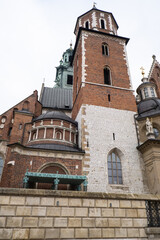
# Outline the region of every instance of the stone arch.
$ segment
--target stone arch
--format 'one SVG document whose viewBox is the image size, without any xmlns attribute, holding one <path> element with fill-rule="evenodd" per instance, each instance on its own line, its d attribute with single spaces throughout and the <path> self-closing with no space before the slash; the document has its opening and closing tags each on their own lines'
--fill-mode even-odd
<svg viewBox="0 0 160 240">
<path fill-rule="evenodd" d="M 119 149 L 119 148 L 115 147 L 113 148 L 108 152 L 108 156 L 107 157 L 114 151 L 117 153 L 120 158 L 123 158 L 124 156 L 123 152 Z"/>
<path fill-rule="evenodd" d="M 54 169 L 55 168 L 55 171 L 57 170 L 56 169 L 61 169 L 61 172 L 65 172 L 61 174 L 70 174 L 69 171 L 63 164 L 55 162 L 48 162 L 50 163 L 46 163 L 41 166 L 37 171 L 38 172 L 44 172 L 45 170 L 46 168 L 46 170 L 50 168 Z M 53 172 L 51 173 L 57 173 L 55 172 Z"/>
<path fill-rule="evenodd" d="M 60 163 L 54 162 L 56 163 L 51 162 L 43 164 L 40 168 L 39 168 L 37 172 L 46 173 L 53 173 L 53 174 L 58 172 L 59 174 L 63 174 L 68 175 L 69 173 L 68 169 L 62 164 Z M 44 183 L 38 183 L 36 187 L 36 188 L 45 189 L 52 189 L 52 185 L 54 184 L 46 183 L 48 184 Z M 59 184 L 58 187 L 59 190 L 67 190 L 69 187 L 69 185 L 63 184 Z"/>
</svg>

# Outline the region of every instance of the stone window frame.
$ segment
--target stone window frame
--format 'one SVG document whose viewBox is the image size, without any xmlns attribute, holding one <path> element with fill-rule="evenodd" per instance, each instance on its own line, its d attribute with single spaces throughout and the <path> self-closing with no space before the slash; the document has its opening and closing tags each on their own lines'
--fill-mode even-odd
<svg viewBox="0 0 160 240">
<path fill-rule="evenodd" d="M 108 177 L 108 183 L 111 184 L 119 185 L 123 185 L 123 181 L 122 168 L 122 162 L 120 157 L 116 150 L 117 149 L 113 149 L 109 154 L 107 160 Z"/>
</svg>

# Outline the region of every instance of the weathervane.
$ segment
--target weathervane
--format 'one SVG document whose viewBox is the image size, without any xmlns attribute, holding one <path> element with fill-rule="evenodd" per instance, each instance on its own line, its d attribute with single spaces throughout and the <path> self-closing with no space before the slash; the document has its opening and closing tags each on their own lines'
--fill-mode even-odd
<svg viewBox="0 0 160 240">
<path fill-rule="evenodd" d="M 144 79 L 145 72 L 143 71 L 146 70 L 142 67 L 141 68 L 140 67 L 141 73 Z"/>
<path fill-rule="evenodd" d="M 96 8 L 96 4 L 98 3 L 94 2 L 93 3 L 93 8 Z"/>
</svg>

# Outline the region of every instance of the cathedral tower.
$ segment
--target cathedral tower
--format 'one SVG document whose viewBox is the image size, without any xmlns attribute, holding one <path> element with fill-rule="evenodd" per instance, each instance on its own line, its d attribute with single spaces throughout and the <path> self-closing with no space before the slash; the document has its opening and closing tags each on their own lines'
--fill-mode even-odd
<svg viewBox="0 0 160 240">
<path fill-rule="evenodd" d="M 73 57 L 74 74 L 73 93 L 73 105 L 72 116 L 79 124 L 79 144 L 85 151 L 85 156 L 83 160 L 83 172 L 88 175 L 89 191 L 128 192 L 145 192 L 143 173 L 143 162 L 136 148 L 137 144 L 137 138 L 134 123 L 134 115 L 136 111 L 136 105 L 131 83 L 127 58 L 126 47 L 129 39 L 117 35 L 118 26 L 112 14 L 111 13 L 99 10 L 94 8 L 77 18 L 75 29 L 76 41 Z"/>
</svg>

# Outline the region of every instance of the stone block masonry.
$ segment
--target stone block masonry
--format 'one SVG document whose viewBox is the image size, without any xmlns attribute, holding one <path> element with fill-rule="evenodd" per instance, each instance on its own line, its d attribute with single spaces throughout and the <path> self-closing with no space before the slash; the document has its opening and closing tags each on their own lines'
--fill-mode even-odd
<svg viewBox="0 0 160 240">
<path fill-rule="evenodd" d="M 19 239 L 43 239 L 45 240 L 54 239 L 132 239 L 136 240 L 140 239 L 147 240 L 148 238 L 146 234 L 147 222 L 145 204 L 145 200 L 149 199 L 156 200 L 160 200 L 160 196 L 148 195 L 120 194 L 92 193 L 86 192 L 64 191 L 60 191 L 28 189 L 18 189 L 0 188 L 0 239 L 6 240 Z M 148 230 L 149 233 L 152 230 Z"/>
</svg>

